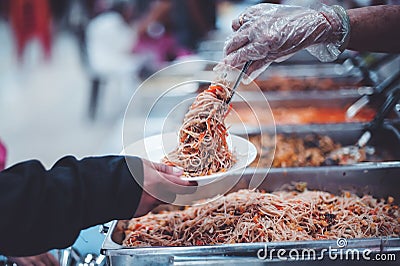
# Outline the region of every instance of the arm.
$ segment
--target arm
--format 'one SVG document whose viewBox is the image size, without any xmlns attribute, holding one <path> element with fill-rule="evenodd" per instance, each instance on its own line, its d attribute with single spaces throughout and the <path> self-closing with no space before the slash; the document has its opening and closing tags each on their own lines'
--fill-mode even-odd
<svg viewBox="0 0 400 266">
<path fill-rule="evenodd" d="M 321 61 L 327 62 L 335 60 L 345 48 L 360 50 L 395 52 L 400 52 L 400 38 L 397 32 L 400 25 L 400 6 L 376 6 L 345 11 L 341 6 L 327 6 L 320 3 L 313 9 L 303 7 L 267 4 L 261 4 L 250 7 L 243 12 L 237 19 L 233 20 L 232 25 L 234 32 L 227 40 L 224 49 L 225 55 L 224 64 L 220 64 L 214 69 L 218 72 L 224 72 L 226 68 L 225 64 L 239 69 L 249 60 L 253 61 L 247 73 L 250 77 L 250 80 L 255 78 L 266 69 L 270 63 L 283 61 L 299 50 L 306 49 Z"/>
<path fill-rule="evenodd" d="M 400 36 L 399 32 L 400 26 L 400 5 L 394 5 L 392 6 L 373 6 L 347 10 L 350 21 L 351 28 L 350 39 L 347 48 L 352 50 L 363 51 L 377 52 L 400 53 Z"/>
<path fill-rule="evenodd" d="M 60 264 L 57 260 L 52 254 L 48 253 L 39 254 L 39 255 L 24 257 L 8 257 L 7 259 L 11 262 L 15 263 L 19 266 L 43 265 L 48 266 L 59 266 Z"/>
<path fill-rule="evenodd" d="M 24 256 L 38 254 L 53 248 L 63 248 L 72 245 L 82 229 L 114 219 L 129 219 L 134 215 L 142 194 L 141 186 L 133 179 L 123 156 L 114 156 L 95 158 L 87 158 L 80 161 L 68 156 L 58 161 L 50 170 L 46 170 L 38 161 L 29 161 L 19 164 L 0 172 L 0 253 L 13 256 Z M 130 165 L 135 165 L 134 173 L 136 180 L 143 181 L 143 167 L 140 158 L 131 157 Z"/>
</svg>

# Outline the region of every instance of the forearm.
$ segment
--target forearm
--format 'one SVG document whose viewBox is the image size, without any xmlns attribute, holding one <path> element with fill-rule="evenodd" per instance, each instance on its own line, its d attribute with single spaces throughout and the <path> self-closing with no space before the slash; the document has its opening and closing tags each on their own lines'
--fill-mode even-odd
<svg viewBox="0 0 400 266">
<path fill-rule="evenodd" d="M 388 5 L 384 6 L 373 6 L 347 10 L 350 19 L 351 29 L 350 37 L 347 49 L 360 51 L 381 52 L 396 53 L 400 52 L 400 36 L 399 32 L 400 26 L 400 6 L 396 5 Z"/>
<path fill-rule="evenodd" d="M 132 177 L 124 157 L 118 156 L 87 158 L 79 161 L 69 156 L 58 161 L 50 170 L 46 170 L 38 161 L 30 161 L 19 164 L 0 172 L 0 211 L 2 219 L 0 219 L 0 253 L 16 256 L 22 256 L 38 254 L 50 249 L 67 247 L 73 243 L 81 230 L 87 227 L 114 219 L 126 219 L 132 217 L 141 197 L 141 188 Z M 141 160 L 137 158 L 131 158 L 136 166 L 135 175 L 139 181 L 143 179 L 143 171 Z"/>
</svg>

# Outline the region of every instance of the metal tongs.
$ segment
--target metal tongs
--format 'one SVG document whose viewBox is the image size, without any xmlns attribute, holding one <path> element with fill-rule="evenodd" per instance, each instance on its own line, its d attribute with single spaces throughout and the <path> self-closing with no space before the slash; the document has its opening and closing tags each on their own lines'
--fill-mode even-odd
<svg viewBox="0 0 400 266">
<path fill-rule="evenodd" d="M 387 54 L 379 58 L 370 58 L 367 61 L 366 58 L 367 57 L 371 56 L 368 52 L 367 55 L 364 55 L 352 57 L 345 61 L 349 61 L 352 66 L 350 67 L 353 67 L 358 68 L 362 75 L 363 79 L 363 83 L 370 84 L 370 85 L 379 83 L 378 82 L 378 78 L 377 73 L 378 69 L 397 58 L 399 56 L 396 54 Z M 372 62 L 370 62 L 371 60 L 372 59 Z"/>
<path fill-rule="evenodd" d="M 400 99 L 400 88 L 398 87 L 393 89 L 389 92 L 387 97 L 385 101 L 381 107 L 378 111 L 373 121 L 369 122 L 361 135 L 355 144 L 355 145 L 346 146 L 333 151 L 329 154 L 328 158 L 333 158 L 339 156 L 347 155 L 349 158 L 347 163 L 356 163 L 361 156 L 360 149 L 364 148 L 371 138 L 372 136 L 372 132 L 376 131 L 382 127 L 384 119 L 390 112 L 396 104 Z"/>
<path fill-rule="evenodd" d="M 226 104 L 229 104 L 231 101 L 234 95 L 236 90 L 240 83 L 245 73 L 246 73 L 252 62 L 251 60 L 249 61 L 247 61 L 242 68 L 233 86 L 232 85 L 231 94 L 228 99 L 227 97 Z"/>
<path fill-rule="evenodd" d="M 369 103 L 374 101 L 377 99 L 384 97 L 387 91 L 389 90 L 394 86 L 400 81 L 400 71 L 398 71 L 398 72 L 384 80 L 384 81 L 374 88 L 374 92 L 370 95 L 364 95 L 355 102 L 347 109 L 346 114 L 346 118 L 350 119 L 354 117 L 361 109 Z"/>
</svg>

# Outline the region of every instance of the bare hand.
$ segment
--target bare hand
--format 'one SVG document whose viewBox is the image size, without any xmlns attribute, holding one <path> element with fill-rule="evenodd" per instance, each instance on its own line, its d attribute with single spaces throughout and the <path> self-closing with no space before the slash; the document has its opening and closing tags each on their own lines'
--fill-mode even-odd
<svg viewBox="0 0 400 266">
<path fill-rule="evenodd" d="M 19 266 L 57 266 L 61 265 L 59 263 L 52 254 L 48 253 L 44 253 L 42 254 L 33 256 L 25 257 L 8 257 L 8 258 L 11 262 L 15 263 Z"/>
<path fill-rule="evenodd" d="M 195 192 L 197 183 L 183 180 L 179 177 L 183 175 L 183 171 L 171 166 L 168 166 L 164 164 L 151 162 L 143 159 L 142 158 L 144 171 L 144 187 L 138 209 L 136 211 L 134 217 L 137 217 L 146 214 L 161 203 L 172 203 L 175 199 L 177 194 L 190 194 Z"/>
</svg>

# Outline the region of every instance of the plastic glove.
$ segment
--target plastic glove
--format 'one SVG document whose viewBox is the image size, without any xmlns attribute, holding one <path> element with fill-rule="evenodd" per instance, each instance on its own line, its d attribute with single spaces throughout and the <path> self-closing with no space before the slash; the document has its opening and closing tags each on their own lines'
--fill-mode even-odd
<svg viewBox="0 0 400 266">
<path fill-rule="evenodd" d="M 236 68 L 240 69 L 246 61 L 253 60 L 252 64 L 247 72 L 251 80 L 255 78 L 269 66 L 273 62 L 280 62 L 288 58 L 293 54 L 298 51 L 305 48 L 313 55 L 322 61 L 333 61 L 339 56 L 347 40 L 350 30 L 350 26 L 349 19 L 344 9 L 339 6 L 328 6 L 321 4 L 316 8 L 319 10 L 297 6 L 293 6 L 269 4 L 258 4 L 248 8 L 236 19 L 232 23 L 232 27 L 235 32 L 228 38 L 225 44 L 224 51 L 225 56 L 223 63 Z M 220 63 L 214 70 L 217 72 L 223 72 L 227 67 Z"/>
</svg>

